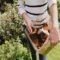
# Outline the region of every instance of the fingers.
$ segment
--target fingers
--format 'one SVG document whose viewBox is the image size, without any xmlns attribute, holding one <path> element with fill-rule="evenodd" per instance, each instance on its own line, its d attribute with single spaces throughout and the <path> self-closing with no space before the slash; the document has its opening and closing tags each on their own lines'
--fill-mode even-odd
<svg viewBox="0 0 60 60">
<path fill-rule="evenodd" d="M 37 30 L 38 29 L 36 29 L 31 26 L 30 27 L 29 25 L 28 30 L 30 34 L 35 34 Z"/>
<path fill-rule="evenodd" d="M 28 27 L 28 30 L 31 35 L 32 33 L 32 28 L 30 27 Z"/>
<path fill-rule="evenodd" d="M 30 34 L 35 34 L 37 30 L 38 29 L 32 28 L 30 28 Z"/>
<path fill-rule="evenodd" d="M 52 36 L 51 35 L 49 39 L 52 47 L 53 46 L 54 46 L 59 42 L 58 39 Z"/>
<path fill-rule="evenodd" d="M 53 46 L 57 44 L 59 42 L 55 41 L 51 41 L 51 45 Z"/>
<path fill-rule="evenodd" d="M 32 29 L 32 34 L 35 34 L 37 31 L 37 29 L 33 28 Z"/>
</svg>

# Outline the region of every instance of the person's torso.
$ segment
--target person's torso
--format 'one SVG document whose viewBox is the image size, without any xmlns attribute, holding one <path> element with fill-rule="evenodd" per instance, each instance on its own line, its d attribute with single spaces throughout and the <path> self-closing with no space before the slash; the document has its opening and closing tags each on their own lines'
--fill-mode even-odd
<svg viewBox="0 0 60 60">
<path fill-rule="evenodd" d="M 48 4 L 48 0 L 25 0 L 25 9 L 29 17 L 34 20 L 35 18 L 36 20 L 37 16 L 41 16 L 41 20 L 44 20 L 42 19 L 46 18 L 47 14 L 48 14 L 47 10 Z"/>
</svg>

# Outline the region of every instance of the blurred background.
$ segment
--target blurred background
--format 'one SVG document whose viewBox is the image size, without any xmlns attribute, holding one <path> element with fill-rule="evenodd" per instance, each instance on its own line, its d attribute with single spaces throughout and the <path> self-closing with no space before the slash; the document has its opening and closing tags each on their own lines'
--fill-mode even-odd
<svg viewBox="0 0 60 60">
<path fill-rule="evenodd" d="M 31 54 L 27 46 L 26 41 L 26 37 L 23 31 L 22 26 L 22 19 L 23 18 L 19 17 L 18 12 L 18 6 L 17 1 L 19 0 L 0 0 L 0 60 L 31 60 Z M 47 55 L 48 56 L 48 60 L 60 60 L 60 43 L 55 46 L 57 47 L 53 47 L 55 48 L 51 50 Z M 59 23 L 60 21 L 60 0 L 58 0 L 58 9 Z"/>
</svg>

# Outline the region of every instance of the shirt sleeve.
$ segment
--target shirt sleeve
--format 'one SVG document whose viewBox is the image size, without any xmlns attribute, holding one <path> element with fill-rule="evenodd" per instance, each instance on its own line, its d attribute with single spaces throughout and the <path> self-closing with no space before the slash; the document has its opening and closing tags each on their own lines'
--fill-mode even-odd
<svg viewBox="0 0 60 60">
<path fill-rule="evenodd" d="M 22 17 L 22 15 L 25 11 L 24 6 L 24 1 L 22 0 L 18 0 L 18 8 L 19 12 L 18 12 Z"/>
<path fill-rule="evenodd" d="M 48 0 L 48 7 L 51 7 L 52 5 L 57 3 L 57 0 Z"/>
</svg>

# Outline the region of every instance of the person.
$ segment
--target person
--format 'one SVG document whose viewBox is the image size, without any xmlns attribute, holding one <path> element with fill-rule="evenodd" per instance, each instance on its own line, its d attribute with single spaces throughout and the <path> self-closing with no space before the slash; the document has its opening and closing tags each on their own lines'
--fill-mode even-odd
<svg viewBox="0 0 60 60">
<path fill-rule="evenodd" d="M 36 29 L 35 27 L 33 31 L 32 25 L 33 27 L 33 22 L 31 21 L 37 20 L 35 19 L 39 16 L 40 17 L 40 21 L 42 21 L 42 23 L 46 23 L 46 22 L 50 20 L 48 18 L 47 20 L 47 15 L 49 15 L 51 19 L 50 19 L 52 23 L 52 30 L 51 28 L 49 36 L 50 38 L 48 39 L 52 40 L 50 42 L 52 46 L 53 46 L 59 42 L 59 30 L 58 19 L 58 15 L 57 4 L 57 0 L 18 0 L 18 2 L 19 8 L 18 6 L 19 12 L 19 14 L 22 18 L 23 16 L 23 19 L 27 25 L 29 33 L 33 35 L 35 32 L 36 34 Z M 36 52 L 31 45 L 30 43 L 30 47 L 32 55 L 32 60 L 36 60 Z M 41 54 L 39 54 L 39 60 L 46 60 L 45 56 Z M 49 14 L 48 12 L 49 10 Z M 48 8 L 48 9 L 47 10 L 47 8 Z"/>
</svg>

